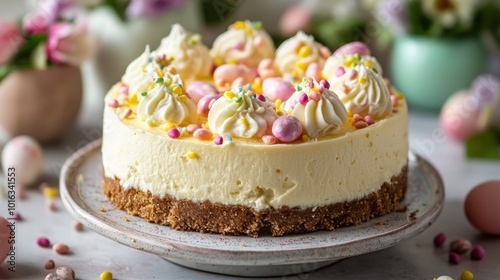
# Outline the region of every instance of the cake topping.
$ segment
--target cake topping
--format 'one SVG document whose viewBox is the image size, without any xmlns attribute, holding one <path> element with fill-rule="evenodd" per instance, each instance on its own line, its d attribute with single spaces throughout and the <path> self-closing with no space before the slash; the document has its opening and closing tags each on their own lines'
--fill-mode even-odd
<svg viewBox="0 0 500 280">
<path fill-rule="evenodd" d="M 325 81 L 318 82 L 305 79 L 296 88 L 295 93 L 291 96 L 289 100 L 284 103 L 283 108 L 286 114 L 296 117 L 302 125 L 308 137 L 315 138 L 333 134 L 339 132 L 343 123 L 347 121 L 347 110 L 337 95 L 333 91 L 329 90 L 329 83 Z"/>
<path fill-rule="evenodd" d="M 158 78 L 151 90 L 141 93 L 142 98 L 139 103 L 137 109 L 137 114 L 139 119 L 146 122 L 152 126 L 162 123 L 180 124 L 183 123 L 194 123 L 197 121 L 196 106 L 192 100 L 185 94 L 182 88 L 182 84 L 172 84 L 169 79 Z"/>
<path fill-rule="evenodd" d="M 198 34 L 193 34 L 187 31 L 179 24 L 174 24 L 169 35 L 162 40 L 160 45 L 156 52 L 160 54 L 164 54 L 169 59 L 171 64 L 175 67 L 183 79 L 191 81 L 198 79 L 204 79 L 209 78 L 212 70 L 213 62 L 208 49 L 201 41 L 201 36 Z"/>
<path fill-rule="evenodd" d="M 244 138 L 261 137 L 265 134 L 270 134 L 272 125 L 278 116 L 270 103 L 257 98 L 255 93 L 249 90 L 248 87 L 236 87 L 230 91 L 226 91 L 221 98 L 214 102 L 208 114 L 208 124 L 212 132 L 220 135 Z"/>
<path fill-rule="evenodd" d="M 122 82 L 129 85 L 129 92 L 134 93 L 141 92 L 147 89 L 150 82 L 150 78 L 147 72 L 148 72 L 147 68 L 150 68 L 149 71 L 152 71 L 153 66 L 150 64 L 152 60 L 149 45 L 147 45 L 143 53 L 129 64 L 126 69 L 125 73 L 122 77 Z"/>
<path fill-rule="evenodd" d="M 328 58 L 325 63 L 324 67 L 322 71 L 323 76 L 331 82 L 338 77 L 342 76 L 345 72 L 350 70 L 359 65 L 363 65 L 381 76 L 383 75 L 382 67 L 376 59 L 375 57 L 369 56 L 360 56 L 359 54 L 347 55 L 342 54 L 340 55 L 333 55 Z"/>
<path fill-rule="evenodd" d="M 256 68 L 261 60 L 268 58 L 273 58 L 275 49 L 272 39 L 262 27 L 262 22 L 238 21 L 228 27 L 227 31 L 218 36 L 214 42 L 211 50 L 211 54 L 214 60 L 217 65 L 226 64 L 243 64 L 252 68 Z"/>
<path fill-rule="evenodd" d="M 349 110 L 354 114 L 359 114 L 363 116 L 369 115 L 375 119 L 379 119 L 387 115 L 392 112 L 392 101 L 390 97 L 390 92 L 381 76 L 370 69 L 363 65 L 359 65 L 349 70 L 344 74 L 332 81 L 332 88 L 338 95 L 348 110 Z"/>
<path fill-rule="evenodd" d="M 349 55 L 358 54 L 361 56 L 370 56 L 371 52 L 368 46 L 365 44 L 361 42 L 357 41 L 358 42 L 352 42 L 344 45 L 340 47 L 335 51 L 333 55 L 337 56 L 338 55 Z"/>
<path fill-rule="evenodd" d="M 317 63 L 321 66 L 323 65 L 325 60 L 330 54 L 329 49 L 314 41 L 313 37 L 307 35 L 300 30 L 294 37 L 288 39 L 281 44 L 276 51 L 276 57 L 274 61 L 276 68 L 283 74 L 291 74 L 294 76 L 303 76 L 311 63 Z"/>
</svg>

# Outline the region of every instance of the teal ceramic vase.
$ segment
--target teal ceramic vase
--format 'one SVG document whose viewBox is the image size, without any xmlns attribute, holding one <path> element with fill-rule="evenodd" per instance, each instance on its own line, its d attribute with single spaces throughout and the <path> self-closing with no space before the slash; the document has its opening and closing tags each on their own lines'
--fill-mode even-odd
<svg viewBox="0 0 500 280">
<path fill-rule="evenodd" d="M 392 83 L 405 95 L 410 106 L 436 111 L 440 109 L 449 96 L 462 89 L 469 88 L 476 77 L 484 73 L 487 67 L 486 58 L 486 51 L 480 39 L 475 37 L 455 39 L 443 39 L 415 36 L 397 37 L 391 56 Z"/>
</svg>

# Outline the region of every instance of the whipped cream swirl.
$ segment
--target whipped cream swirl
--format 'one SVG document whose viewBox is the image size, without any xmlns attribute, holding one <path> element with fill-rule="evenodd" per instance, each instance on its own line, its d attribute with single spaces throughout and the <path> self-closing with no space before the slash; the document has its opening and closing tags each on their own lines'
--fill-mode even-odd
<svg viewBox="0 0 500 280">
<path fill-rule="evenodd" d="M 315 81 L 304 80 L 300 85 L 296 87 L 296 91 L 283 105 L 284 112 L 295 117 L 299 120 L 308 136 L 312 138 L 316 138 L 328 135 L 332 135 L 337 133 L 341 130 L 342 124 L 346 122 L 348 118 L 347 111 L 344 105 L 336 94 L 332 91 L 319 84 Z"/>
<path fill-rule="evenodd" d="M 217 65 L 226 64 L 243 64 L 251 68 L 256 68 L 261 60 L 268 58 L 273 58 L 275 50 L 274 44 L 271 38 L 263 28 L 261 22 L 237 21 L 229 27 L 227 31 L 221 34 L 215 39 L 211 52 L 212 57 Z"/>
<path fill-rule="evenodd" d="M 369 115 L 377 119 L 382 118 L 392 112 L 392 102 L 390 96 L 390 92 L 382 77 L 371 69 L 366 67 L 363 65 L 358 65 L 333 81 L 330 88 L 336 92 L 348 110 L 361 115 Z"/>
<path fill-rule="evenodd" d="M 129 86 L 129 92 L 134 93 L 138 93 L 147 90 L 149 85 L 153 79 L 150 73 L 153 71 L 154 67 L 151 62 L 153 61 L 152 54 L 150 50 L 149 45 L 147 45 L 144 52 L 127 66 L 125 73 L 122 77 L 121 81 Z"/>
<path fill-rule="evenodd" d="M 197 109 L 195 104 L 188 96 L 183 93 L 180 94 L 176 93 L 178 85 L 174 84 L 157 83 L 154 88 L 146 93 L 140 95 L 144 95 L 139 102 L 137 109 L 137 115 L 140 120 L 145 121 L 149 121 L 155 124 L 165 123 L 182 124 L 197 123 Z"/>
<path fill-rule="evenodd" d="M 303 31 L 299 31 L 295 36 L 288 39 L 281 44 L 276 51 L 276 57 L 274 61 L 276 67 L 280 73 L 285 74 L 285 73 L 292 74 L 296 76 L 302 76 L 304 75 L 308 65 L 312 63 L 317 63 L 321 66 L 323 66 L 325 59 L 323 58 L 322 51 L 325 47 L 319 43 L 314 41 L 314 37 L 306 35 Z"/>
<path fill-rule="evenodd" d="M 272 124 L 278 117 L 270 102 L 258 100 L 253 92 L 243 87 L 234 87 L 231 91 L 227 91 L 223 96 L 215 101 L 210 110 L 208 116 L 208 123 L 211 131 L 223 136 L 232 136 L 242 138 L 262 137 L 264 134 L 271 134 Z"/>
<path fill-rule="evenodd" d="M 346 55 L 342 54 L 340 55 L 333 55 L 329 57 L 326 61 L 322 71 L 323 76 L 331 83 L 337 78 L 337 70 L 339 67 L 343 67 L 345 72 L 349 69 L 353 69 L 356 65 L 363 65 L 371 69 L 377 73 L 381 76 L 383 76 L 383 71 L 381 66 L 375 57 L 371 56 L 360 56 L 356 54 L 352 55 Z"/>
<path fill-rule="evenodd" d="M 211 73 L 213 62 L 208 49 L 202 42 L 200 34 L 193 34 L 187 31 L 179 24 L 174 24 L 168 36 L 162 39 L 161 43 L 156 52 L 160 55 L 164 55 L 171 60 L 171 65 L 173 65 L 184 79 L 189 81 L 209 78 Z"/>
</svg>

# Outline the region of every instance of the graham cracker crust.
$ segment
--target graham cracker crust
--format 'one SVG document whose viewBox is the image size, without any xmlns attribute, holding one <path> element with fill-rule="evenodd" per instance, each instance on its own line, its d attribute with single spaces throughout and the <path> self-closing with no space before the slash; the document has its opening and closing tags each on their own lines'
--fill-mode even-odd
<svg viewBox="0 0 500 280">
<path fill-rule="evenodd" d="M 322 230 L 333 230 L 339 227 L 357 225 L 376 217 L 388 214 L 400 208 L 400 203 L 405 197 L 407 186 L 407 166 L 405 166 L 399 175 L 393 176 L 389 182 L 385 182 L 377 192 L 372 193 L 361 199 L 343 203 L 337 203 L 319 207 L 312 207 L 305 209 L 298 207 L 282 207 L 278 209 L 272 208 L 260 211 L 241 205 L 226 205 L 207 201 L 203 202 L 194 202 L 187 200 L 178 200 L 171 196 L 160 197 L 132 188 L 125 190 L 120 186 L 118 179 L 104 178 L 102 186 L 103 192 L 116 207 L 127 212 L 128 214 L 142 217 L 147 221 L 169 226 L 174 229 L 185 231 L 197 231 L 203 233 L 218 233 L 226 235 L 245 235 L 256 237 L 270 233 L 273 236 L 282 236 L 286 234 L 311 232 Z"/>
</svg>

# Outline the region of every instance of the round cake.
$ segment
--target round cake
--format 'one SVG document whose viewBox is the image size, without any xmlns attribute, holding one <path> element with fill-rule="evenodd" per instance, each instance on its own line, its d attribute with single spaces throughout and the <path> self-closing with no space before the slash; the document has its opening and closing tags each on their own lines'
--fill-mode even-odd
<svg viewBox="0 0 500 280">
<path fill-rule="evenodd" d="M 155 223 L 166 225 L 178 230 L 250 236 L 268 235 L 277 236 L 333 229 L 338 227 L 356 225 L 399 209 L 406 192 L 408 148 L 407 107 L 403 95 L 395 90 L 383 76 L 380 65 L 363 43 L 357 42 L 341 47 L 333 53 L 309 36 L 301 32 L 282 43 L 277 49 L 259 22 L 237 21 L 216 39 L 211 50 L 203 44 L 200 35 L 192 34 L 176 24 L 155 52 L 147 49 L 128 66 L 120 82 L 111 88 L 105 98 L 102 150 L 103 172 L 103 192 L 116 207 Z"/>
</svg>

